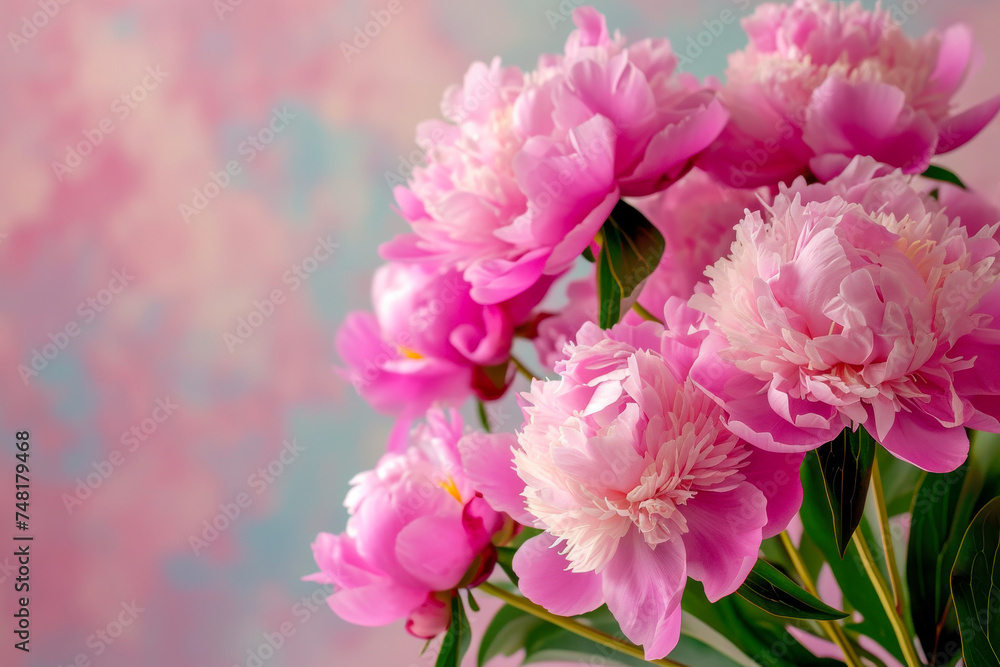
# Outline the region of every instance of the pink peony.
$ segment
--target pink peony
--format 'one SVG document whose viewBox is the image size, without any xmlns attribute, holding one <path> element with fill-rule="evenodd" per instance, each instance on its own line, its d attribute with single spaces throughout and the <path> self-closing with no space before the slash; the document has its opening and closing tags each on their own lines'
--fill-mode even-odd
<svg viewBox="0 0 1000 667">
<path fill-rule="evenodd" d="M 839 173 L 855 155 L 866 155 L 910 173 L 924 172 L 933 156 L 959 148 L 981 131 L 1000 110 L 1000 95 L 957 115 L 950 102 L 974 66 L 974 51 L 970 29 L 960 25 L 913 40 L 905 35 L 891 10 L 866 11 L 858 2 L 847 6 L 826 0 L 796 0 L 789 5 L 764 4 L 742 22 L 751 42 L 747 48 L 730 56 L 726 84 L 720 92 L 733 117 L 703 164 L 725 182 L 738 187 L 788 183 L 799 175 L 812 174 L 824 181 Z"/>
<path fill-rule="evenodd" d="M 966 459 L 969 444 L 964 427 L 1000 431 L 1000 383 L 994 365 L 1000 353 L 1000 268 L 995 224 L 972 234 L 933 200 L 915 190 L 909 179 L 866 158 L 856 158 L 842 175 L 826 185 L 806 185 L 802 178 L 781 192 L 765 215 L 751 214 L 741 223 L 731 256 L 708 270 L 712 291 L 695 295 L 690 304 L 711 316 L 714 334 L 706 343 L 691 376 L 727 409 L 729 429 L 755 445 L 775 452 L 808 450 L 826 443 L 846 428 L 861 425 L 894 455 L 933 473 L 951 471 Z"/>
<path fill-rule="evenodd" d="M 737 590 L 756 561 L 762 539 L 782 531 L 802 502 L 797 472 L 803 455 L 774 455 L 748 446 L 721 426 L 722 411 L 686 377 L 706 332 L 697 330 L 696 314 L 674 299 L 667 307 L 668 332 L 659 323 L 621 324 L 606 332 L 586 323 L 555 368 L 563 377 L 556 381 L 535 381 L 522 402 L 526 422 L 513 447 L 512 438 L 496 438 L 492 451 L 463 456 L 469 474 L 479 483 L 486 499 L 518 520 L 546 531 L 523 544 L 513 563 L 524 595 L 558 615 L 586 613 L 606 603 L 628 638 L 644 647 L 647 659 L 662 658 L 675 647 L 680 631 L 680 601 L 687 575 L 704 582 L 707 596 L 714 601 Z"/>
<path fill-rule="evenodd" d="M 593 239 L 621 196 L 643 196 L 659 191 L 688 171 L 694 158 L 712 143 L 729 117 L 712 92 L 703 89 L 693 77 L 676 73 L 677 61 L 666 40 L 646 40 L 627 47 L 622 37 L 609 35 L 602 15 L 586 6 L 573 11 L 577 29 L 567 40 L 564 56 L 543 55 L 536 70 L 524 75 L 515 67 L 502 68 L 498 59 L 487 65 L 478 62 L 469 69 L 462 86 L 449 89 L 442 104 L 446 121 L 429 121 L 418 128 L 418 142 L 427 147 L 426 165 L 416 168 L 406 187 L 396 187 L 398 208 L 413 230 L 382 247 L 383 256 L 395 260 L 436 262 L 458 267 L 472 286 L 472 298 L 483 304 L 499 303 L 526 291 L 544 277 L 564 273 Z"/>
<path fill-rule="evenodd" d="M 320 572 L 304 579 L 334 586 L 327 603 L 345 621 L 364 626 L 384 625 L 406 617 L 409 633 L 428 639 L 447 629 L 450 621 L 450 599 L 457 587 L 478 585 L 488 577 L 497 557 L 491 540 L 499 534 L 509 534 L 511 522 L 488 506 L 463 473 L 457 446 L 464 426 L 458 414 L 433 410 L 427 414 L 427 421 L 411 433 L 407 449 L 384 455 L 375 469 L 355 476 L 345 502 L 350 515 L 344 534 L 319 533 L 312 550 Z"/>
<path fill-rule="evenodd" d="M 424 264 L 407 265 L 391 263 L 377 270 L 373 284 L 374 315 L 363 312 L 350 313 L 337 336 L 338 352 L 348 367 L 345 373 L 360 394 L 378 410 L 400 417 L 414 417 L 435 403 L 457 405 L 474 392 L 487 399 L 493 399 L 506 388 L 510 372 L 502 366 L 508 361 L 515 327 L 525 321 L 548 285 L 544 280 L 516 299 L 500 304 L 482 306 L 470 298 L 470 286 L 457 271 L 440 269 Z M 491 369 L 495 376 L 489 376 L 485 369 Z"/>
</svg>

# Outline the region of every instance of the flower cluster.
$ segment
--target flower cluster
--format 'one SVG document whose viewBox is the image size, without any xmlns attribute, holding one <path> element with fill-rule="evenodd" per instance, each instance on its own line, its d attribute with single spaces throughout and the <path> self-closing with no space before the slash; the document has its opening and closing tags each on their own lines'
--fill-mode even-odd
<svg viewBox="0 0 1000 667">
<path fill-rule="evenodd" d="M 764 4 L 744 21 L 750 45 L 731 56 L 725 85 L 683 75 L 666 39 L 627 42 L 592 8 L 578 8 L 563 53 L 543 55 L 533 71 L 477 62 L 443 100 L 443 120 L 427 121 L 417 131 L 427 159 L 394 194 L 408 230 L 381 248 L 387 263 L 374 275 L 373 313 L 352 313 L 336 338 L 345 376 L 372 406 L 399 419 L 377 469 L 355 477 L 345 505 L 351 515 L 343 535 L 320 534 L 313 547 L 321 581 L 335 586 L 329 605 L 347 621 L 370 626 L 405 618 L 410 633 L 428 638 L 456 626 L 453 601 L 463 587 L 499 591 L 486 581 L 499 561 L 523 596 L 552 614 L 577 617 L 606 605 L 625 636 L 655 660 L 677 647 L 687 579 L 697 580 L 710 604 L 739 591 L 758 562 L 764 541 L 785 531 L 803 505 L 800 471 L 807 452 L 862 429 L 897 459 L 934 473 L 954 471 L 969 457 L 969 428 L 1000 433 L 1000 209 L 953 177 L 945 184 L 930 159 L 972 140 L 1000 110 L 1000 96 L 956 115 L 950 102 L 970 69 L 974 52 L 968 28 L 960 26 L 912 40 L 886 12 L 821 0 L 795 0 L 788 5 Z M 524 421 L 494 434 L 484 403 L 499 400 L 529 367 L 511 354 L 518 337 L 532 342 L 547 379 L 534 377 L 518 398 Z M 477 397 L 484 430 L 466 429 L 454 409 Z"/>
</svg>

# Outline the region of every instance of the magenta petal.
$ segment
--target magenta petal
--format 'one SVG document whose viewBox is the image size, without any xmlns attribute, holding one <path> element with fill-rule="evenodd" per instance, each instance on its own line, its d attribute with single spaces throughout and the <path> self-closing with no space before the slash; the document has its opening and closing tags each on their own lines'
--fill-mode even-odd
<svg viewBox="0 0 1000 667">
<path fill-rule="evenodd" d="M 803 496 L 800 475 L 800 469 L 805 453 L 772 453 L 759 448 L 754 448 L 742 471 L 747 481 L 763 493 L 767 501 L 767 523 L 762 530 L 763 538 L 767 539 L 783 532 L 798 512 L 802 502 Z"/>
<path fill-rule="evenodd" d="M 412 521 L 401 530 L 395 542 L 395 555 L 401 565 L 414 577 L 426 585 L 431 590 L 449 590 L 459 584 L 473 557 L 467 534 L 462 524 L 460 515 L 454 517 L 424 516 Z"/>
<path fill-rule="evenodd" d="M 480 366 L 491 366 L 505 361 L 509 355 L 511 340 L 513 336 L 513 323 L 500 306 L 483 306 L 482 315 L 482 322 L 485 332 L 470 323 L 459 324 L 449 335 L 449 342 L 468 360 Z"/>
<path fill-rule="evenodd" d="M 714 602 L 734 592 L 743 582 L 757 560 L 762 538 L 761 528 L 767 523 L 765 495 L 752 485 L 745 482 L 734 490 L 726 492 L 701 491 L 682 509 L 690 531 L 683 536 L 687 560 L 688 575 L 703 583 L 709 601 Z"/>
<path fill-rule="evenodd" d="M 532 251 L 513 261 L 500 259 L 485 260 L 472 265 L 464 273 L 465 279 L 474 286 L 469 294 L 478 303 L 485 305 L 497 304 L 513 298 L 531 287 L 540 279 L 550 252 L 543 248 Z"/>
<path fill-rule="evenodd" d="M 421 639 L 430 639 L 447 630 L 451 620 L 451 608 L 449 602 L 443 600 L 434 593 L 429 593 L 422 605 L 412 612 L 409 616 L 406 623 L 406 629 L 408 633 Z"/>
<path fill-rule="evenodd" d="M 475 488 L 495 510 L 504 512 L 523 525 L 533 525 L 534 518 L 525 509 L 522 493 L 526 486 L 514 469 L 513 456 L 513 448 L 517 447 L 517 437 L 510 433 L 487 434 L 483 433 L 473 433 L 462 438 L 458 445 L 462 458 L 465 474 Z"/>
<path fill-rule="evenodd" d="M 676 645 L 679 638 L 681 609 L 680 601 L 686 579 L 685 548 L 682 542 L 662 542 L 654 551 L 643 539 L 638 530 L 632 529 L 620 540 L 616 554 L 602 573 L 604 594 L 609 608 L 626 636 L 635 643 L 643 646 L 647 659 L 658 659 L 667 655 Z"/>
<path fill-rule="evenodd" d="M 379 253 L 382 258 L 388 261 L 415 262 L 429 259 L 432 254 L 421 247 L 420 237 L 415 234 L 400 234 L 379 246 Z"/>
<path fill-rule="evenodd" d="M 333 611 L 344 620 L 354 624 L 369 627 L 385 625 L 405 617 L 423 602 L 427 594 L 426 590 L 406 587 L 388 578 L 379 583 L 359 588 L 340 590 L 335 592 L 326 600 Z"/>
<path fill-rule="evenodd" d="M 967 459 L 969 450 L 969 439 L 963 426 L 947 428 L 943 426 L 935 419 L 917 409 L 898 413 L 895 422 L 880 443 L 895 456 L 929 472 L 936 473 L 944 473 L 954 471 Z"/>
<path fill-rule="evenodd" d="M 941 40 L 936 68 L 931 76 L 931 81 L 937 93 L 943 97 L 949 97 L 956 93 L 969 72 L 969 68 L 973 53 L 974 40 L 970 28 L 963 24 L 956 24 L 943 31 L 941 35 Z"/>
<path fill-rule="evenodd" d="M 604 602 L 600 576 L 593 572 L 578 573 L 568 570 L 569 563 L 553 545 L 556 539 L 549 534 L 544 533 L 525 542 L 516 552 L 513 562 L 513 569 L 520 579 L 519 588 L 527 598 L 557 615 L 570 616 L 586 613 L 599 607 Z"/>
<path fill-rule="evenodd" d="M 463 507 L 462 524 L 466 534 L 466 538 L 473 552 L 478 553 L 489 546 L 494 534 L 501 530 L 505 522 L 505 517 L 490 506 L 481 494 L 477 494 Z"/>
<path fill-rule="evenodd" d="M 937 140 L 938 130 L 925 112 L 917 112 L 907 106 L 904 92 L 894 86 L 876 82 L 852 82 L 831 78 L 814 91 L 803 139 L 819 155 L 830 153 L 850 155 L 870 155 L 884 163 L 906 167 L 907 174 L 923 171 L 932 153 Z"/>
<path fill-rule="evenodd" d="M 652 139 L 641 162 L 621 183 L 622 193 L 627 196 L 644 196 L 658 191 L 684 174 L 686 165 L 697 155 L 708 148 L 717 139 L 729 120 L 729 115 L 722 103 L 710 93 L 703 92 L 691 97 L 703 102 L 703 106 L 690 114 L 674 125 L 669 125 Z"/>
<path fill-rule="evenodd" d="M 546 263 L 545 272 L 549 274 L 563 271 L 568 268 L 593 241 L 597 233 L 610 215 L 620 198 L 620 192 L 615 188 L 605 196 L 586 216 L 579 224 L 568 232 L 563 239 L 554 248 Z"/>
<path fill-rule="evenodd" d="M 940 154 L 954 150 L 962 146 L 982 131 L 1000 112 L 1000 94 L 944 121 L 940 127 L 940 138 L 936 152 Z"/>
</svg>

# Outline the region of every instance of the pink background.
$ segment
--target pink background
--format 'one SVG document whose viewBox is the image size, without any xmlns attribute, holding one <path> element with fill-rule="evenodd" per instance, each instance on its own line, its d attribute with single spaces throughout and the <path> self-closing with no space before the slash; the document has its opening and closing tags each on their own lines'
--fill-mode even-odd
<svg viewBox="0 0 1000 667">
<path fill-rule="evenodd" d="M 391 210 L 386 176 L 420 155 L 413 139 L 416 122 L 436 115 L 442 89 L 459 79 L 470 61 L 498 55 L 527 68 L 541 50 L 558 50 L 569 31 L 570 0 L 478 2 L 400 0 L 403 9 L 349 60 L 342 49 L 389 1 L 146 0 L 6 0 L 0 8 L 5 43 L 0 46 L 0 407 L 0 497 L 6 507 L 0 527 L 1 664 L 33 666 L 248 665 L 251 652 L 284 627 L 289 635 L 262 664 L 294 667 L 433 665 L 433 656 L 398 626 L 376 629 L 351 628 L 321 606 L 315 614 L 301 603 L 318 589 L 298 579 L 314 570 L 308 545 L 318 530 L 341 530 L 346 519 L 341 504 L 350 476 L 376 461 L 390 426 L 333 374 L 332 335 L 347 310 L 365 307 L 378 244 L 403 227 Z M 597 2 L 628 37 L 668 36 L 681 51 L 723 11 L 747 14 L 745 0 Z M 14 432 L 30 430 L 31 653 L 12 650 Z M 985 52 L 984 66 L 962 99 L 973 102 L 998 88 L 1000 5 L 991 0 L 900 2 L 917 10 L 905 27 L 913 34 L 956 19 L 970 22 Z M 994 124 L 973 145 L 942 161 L 996 199 L 1000 194 L 996 159 L 1000 126 Z M 721 74 L 727 51 L 744 43 L 738 27 L 728 25 L 690 66 L 696 74 Z M 185 215 L 198 189 L 205 196 L 203 212 Z M 292 440 L 302 451 L 281 461 L 283 442 Z M 242 317 L 259 324 L 234 339 Z M 259 135 L 260 151 L 245 141 Z M 97 632 L 116 634 L 109 644 Z"/>
</svg>

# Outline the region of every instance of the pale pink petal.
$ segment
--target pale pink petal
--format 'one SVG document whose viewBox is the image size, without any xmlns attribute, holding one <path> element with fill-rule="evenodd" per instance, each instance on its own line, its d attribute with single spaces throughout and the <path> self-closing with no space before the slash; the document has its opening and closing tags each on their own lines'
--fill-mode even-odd
<svg viewBox="0 0 1000 667">
<path fill-rule="evenodd" d="M 495 509 L 506 513 L 521 524 L 532 525 L 533 517 L 526 511 L 522 494 L 525 485 L 514 469 L 513 456 L 513 449 L 517 447 L 517 437 L 511 433 L 498 433 L 494 434 L 474 433 L 463 437 L 459 442 L 459 447 L 465 472 L 476 490 L 482 493 L 487 502 Z"/>
<path fill-rule="evenodd" d="M 767 523 L 766 498 L 752 483 L 744 482 L 734 490 L 727 492 L 702 491 L 689 501 L 683 510 L 690 531 L 683 536 L 687 562 L 688 575 L 704 584 L 706 596 L 712 603 L 732 593 L 741 585 L 757 560 L 762 538 L 762 528 Z"/>
<path fill-rule="evenodd" d="M 600 576 L 593 572 L 578 573 L 569 571 L 569 563 L 553 544 L 555 540 L 550 535 L 542 534 L 529 540 L 519 548 L 514 557 L 513 568 L 519 579 L 519 588 L 526 597 L 555 614 L 563 616 L 574 616 L 592 611 L 604 603 Z"/>
<path fill-rule="evenodd" d="M 653 550 L 642 539 L 637 530 L 632 530 L 622 541 L 616 554 L 603 574 L 603 591 L 609 607 L 627 638 L 643 648 L 647 659 L 662 659 L 676 646 L 680 631 L 680 599 L 687 574 L 685 563 L 685 550 L 682 542 L 666 543 Z"/>
</svg>

